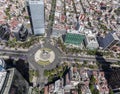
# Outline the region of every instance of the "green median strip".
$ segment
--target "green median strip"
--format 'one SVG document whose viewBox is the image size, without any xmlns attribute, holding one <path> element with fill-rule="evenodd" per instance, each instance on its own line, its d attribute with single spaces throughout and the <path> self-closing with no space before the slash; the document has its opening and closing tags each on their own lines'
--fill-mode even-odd
<svg viewBox="0 0 120 94">
<path fill-rule="evenodd" d="M 49 65 L 51 63 L 49 61 L 45 61 L 39 60 L 37 63 L 40 65 L 46 66 L 44 65 Z"/>
</svg>

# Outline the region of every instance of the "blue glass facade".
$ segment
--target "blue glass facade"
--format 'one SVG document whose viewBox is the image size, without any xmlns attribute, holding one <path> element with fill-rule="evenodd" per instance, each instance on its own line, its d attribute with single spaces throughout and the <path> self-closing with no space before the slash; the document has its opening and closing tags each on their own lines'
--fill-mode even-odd
<svg viewBox="0 0 120 94">
<path fill-rule="evenodd" d="M 42 0 L 28 0 L 28 12 L 30 17 L 31 27 L 32 25 L 32 30 L 34 35 L 43 35 L 45 33 L 44 24 L 44 1 Z"/>
<path fill-rule="evenodd" d="M 100 47 L 103 47 L 103 49 L 108 49 L 115 45 L 117 43 L 118 43 L 119 40 L 117 36 L 114 37 L 112 32 L 108 33 L 104 38 L 102 37 L 98 37 L 98 40 Z"/>
</svg>

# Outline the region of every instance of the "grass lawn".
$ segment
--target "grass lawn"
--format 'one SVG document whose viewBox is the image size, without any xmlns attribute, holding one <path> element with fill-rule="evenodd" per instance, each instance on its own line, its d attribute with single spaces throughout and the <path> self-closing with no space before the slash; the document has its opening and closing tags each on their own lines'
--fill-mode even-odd
<svg viewBox="0 0 120 94">
<path fill-rule="evenodd" d="M 29 79 L 31 83 L 32 81 L 34 76 L 37 77 L 39 76 L 39 72 L 36 70 L 29 70 Z"/>
<path fill-rule="evenodd" d="M 29 70 L 29 78 L 30 82 L 32 82 L 34 74 L 34 71 L 33 70 Z"/>
<path fill-rule="evenodd" d="M 49 61 L 43 61 L 39 60 L 37 63 L 44 66 L 47 65 L 51 64 L 50 63 Z"/>
</svg>

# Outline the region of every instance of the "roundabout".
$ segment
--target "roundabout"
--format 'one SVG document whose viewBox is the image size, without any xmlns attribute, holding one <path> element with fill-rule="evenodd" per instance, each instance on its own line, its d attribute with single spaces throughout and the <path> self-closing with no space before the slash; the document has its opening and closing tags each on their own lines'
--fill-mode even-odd
<svg viewBox="0 0 120 94">
<path fill-rule="evenodd" d="M 54 46 L 50 44 L 51 43 L 47 40 L 50 40 L 46 38 L 45 42 L 42 44 L 40 44 L 40 43 L 33 46 L 29 49 L 27 57 L 29 64 L 31 64 L 32 68 L 38 70 L 42 71 L 43 70 L 47 69 L 48 70 L 52 69 L 56 67 L 56 65 L 58 65 L 61 61 L 60 56 L 61 58 L 62 54 L 57 47 Z"/>
<path fill-rule="evenodd" d="M 45 83 L 45 81 L 46 81 L 44 76 L 43 73 L 44 75 L 44 70 L 50 70 L 56 68 L 56 66 L 58 66 L 60 64 L 61 60 L 62 53 L 61 52 L 56 46 L 51 45 L 49 41 L 51 39 L 47 38 L 46 38 L 44 43 L 41 44 L 41 43 L 36 44 L 30 48 L 27 55 L 27 59 L 32 69 L 37 70 L 39 71 L 40 75 L 38 82 L 39 83 Z M 39 82 L 40 81 L 42 82 Z"/>
<path fill-rule="evenodd" d="M 54 51 L 48 48 L 42 48 L 40 49 L 35 53 L 34 58 L 36 62 L 40 65 L 45 66 L 50 64 L 54 61 L 55 57 L 55 55 Z"/>
</svg>

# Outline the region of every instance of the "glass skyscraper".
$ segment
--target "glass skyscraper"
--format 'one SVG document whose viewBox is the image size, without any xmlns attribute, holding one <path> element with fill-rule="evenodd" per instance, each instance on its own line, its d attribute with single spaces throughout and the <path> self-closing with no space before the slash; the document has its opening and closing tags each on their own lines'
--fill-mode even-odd
<svg viewBox="0 0 120 94">
<path fill-rule="evenodd" d="M 32 31 L 34 35 L 43 35 L 45 33 L 44 22 L 44 0 L 27 0 L 27 6 L 30 19 Z"/>
</svg>

